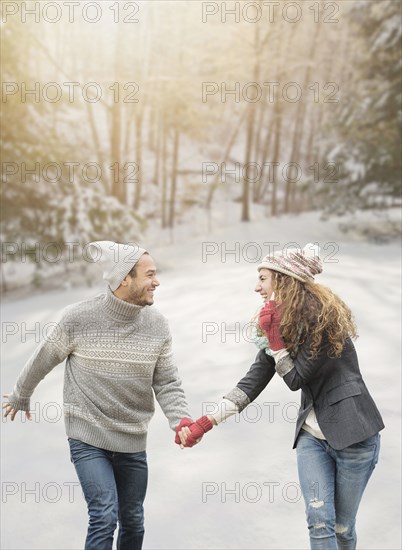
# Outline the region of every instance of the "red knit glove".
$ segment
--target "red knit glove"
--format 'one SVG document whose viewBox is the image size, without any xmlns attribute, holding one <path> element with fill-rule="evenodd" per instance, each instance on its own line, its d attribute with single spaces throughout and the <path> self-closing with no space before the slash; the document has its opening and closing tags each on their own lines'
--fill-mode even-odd
<svg viewBox="0 0 402 550">
<path fill-rule="evenodd" d="M 202 437 L 205 433 L 209 431 L 213 428 L 213 424 L 206 416 L 202 416 L 195 422 L 189 426 L 191 433 L 188 437 L 185 444 L 186 447 L 191 447 L 196 444 L 198 439 Z"/>
<path fill-rule="evenodd" d="M 181 443 L 178 433 L 183 427 L 187 426 L 191 426 L 194 422 L 193 420 L 187 417 L 184 417 L 176 429 L 175 443 L 180 445 Z"/>
<path fill-rule="evenodd" d="M 266 334 L 271 350 L 276 351 L 286 348 L 286 346 L 282 338 L 280 333 L 281 311 L 281 306 L 277 304 L 274 300 L 269 300 L 261 310 L 259 316 L 259 324 L 261 328 Z"/>
</svg>

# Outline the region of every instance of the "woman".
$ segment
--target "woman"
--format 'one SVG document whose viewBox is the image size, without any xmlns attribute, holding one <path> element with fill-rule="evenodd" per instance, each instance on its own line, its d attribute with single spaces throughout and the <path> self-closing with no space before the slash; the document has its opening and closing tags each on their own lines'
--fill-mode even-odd
<svg viewBox="0 0 402 550">
<path fill-rule="evenodd" d="M 255 291 L 262 296 L 264 303 L 259 315 L 259 327 L 265 334 L 270 347 L 260 351 L 246 376 L 225 397 L 213 414 L 202 417 L 195 422 L 184 419 L 177 430 L 176 442 L 187 447 L 191 446 L 217 423 L 242 410 L 262 392 L 276 372 L 292 391 L 301 390 L 301 406 L 299 411 L 293 448 L 296 448 L 300 484 L 305 502 L 311 549 L 316 550 L 356 549 L 355 523 L 358 507 L 364 490 L 378 460 L 380 441 L 379 431 L 385 428 L 381 416 L 362 379 L 352 338 L 357 337 L 356 328 L 349 308 L 331 290 L 314 282 L 314 277 L 323 270 L 318 247 L 308 244 L 303 250 L 289 249 L 273 255 L 268 255 L 258 267 L 259 277 Z"/>
</svg>

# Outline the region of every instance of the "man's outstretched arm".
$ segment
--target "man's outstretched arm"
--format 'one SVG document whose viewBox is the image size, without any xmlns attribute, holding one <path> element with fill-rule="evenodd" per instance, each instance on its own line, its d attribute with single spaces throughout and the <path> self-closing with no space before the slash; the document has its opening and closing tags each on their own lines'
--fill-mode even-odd
<svg viewBox="0 0 402 550">
<path fill-rule="evenodd" d="M 7 403 L 3 404 L 4 418 L 9 417 L 13 421 L 18 411 L 25 411 L 27 419 L 30 419 L 30 399 L 36 387 L 43 378 L 56 366 L 65 360 L 72 350 L 72 342 L 69 334 L 65 331 L 62 322 L 54 327 L 53 331 L 49 334 L 45 340 L 41 342 L 25 365 L 18 378 L 11 394 L 5 394 L 4 397 L 8 399 Z"/>
</svg>

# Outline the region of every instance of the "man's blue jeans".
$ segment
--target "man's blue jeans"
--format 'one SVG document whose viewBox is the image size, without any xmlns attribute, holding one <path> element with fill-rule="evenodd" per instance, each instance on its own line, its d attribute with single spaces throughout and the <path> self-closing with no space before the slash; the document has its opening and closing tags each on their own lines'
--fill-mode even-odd
<svg viewBox="0 0 402 550">
<path fill-rule="evenodd" d="M 112 452 L 95 447 L 75 439 L 69 438 L 71 460 L 74 465 L 88 506 L 89 520 L 88 531 L 84 550 L 112 550 L 114 532 L 119 520 L 119 530 L 117 542 L 117 550 L 141 550 L 144 534 L 144 521 L 143 504 L 146 493 L 148 473 L 146 452 L 128 453 Z"/>
<path fill-rule="evenodd" d="M 340 450 L 333 449 L 326 440 L 320 440 L 302 429 L 297 442 L 297 454 L 299 477 L 301 488 L 305 502 L 311 550 L 355 550 L 357 541 L 355 526 L 357 512 L 365 488 L 378 460 L 380 445 L 380 435 L 377 434 L 363 441 Z"/>
</svg>

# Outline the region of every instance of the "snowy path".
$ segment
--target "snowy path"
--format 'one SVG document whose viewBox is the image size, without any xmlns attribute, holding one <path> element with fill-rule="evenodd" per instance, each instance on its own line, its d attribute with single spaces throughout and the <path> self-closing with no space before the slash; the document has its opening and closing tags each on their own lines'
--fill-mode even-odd
<svg viewBox="0 0 402 550">
<path fill-rule="evenodd" d="M 150 480 L 146 504 L 146 528 L 145 549 L 299 550 L 308 548 L 303 504 L 298 486 L 295 451 L 291 450 L 298 393 L 291 392 L 276 376 L 263 394 L 240 418 L 233 418 L 206 436 L 204 442 L 192 450 L 181 451 L 174 444 L 166 420 L 158 409 L 150 428 L 148 448 Z M 336 290 L 354 310 L 360 336 L 356 344 L 364 378 L 383 415 L 386 427 L 382 434 L 382 448 L 380 461 L 365 494 L 358 518 L 359 549 L 364 550 L 400 550 L 400 497 L 400 253 L 398 244 L 376 245 L 343 241 L 330 224 L 319 226 L 313 217 L 286 222 L 275 221 L 268 226 L 272 235 L 281 234 L 282 243 L 298 238 L 302 244 L 309 240 L 338 242 L 337 263 L 326 263 L 320 281 Z M 253 360 L 257 349 L 242 337 L 241 332 L 227 334 L 224 344 L 222 328 L 234 329 L 247 323 L 260 302 L 253 292 L 255 281 L 255 264 L 229 256 L 224 264 L 218 255 L 201 262 L 202 238 L 185 245 L 150 250 L 162 267 L 156 305 L 169 319 L 173 336 L 175 354 L 193 415 L 197 416 L 205 412 L 201 403 L 217 400 L 239 380 Z M 37 405 L 34 422 L 2 423 L 2 549 L 78 550 L 82 548 L 86 529 L 86 510 L 69 457 L 61 414 L 63 366 L 58 366 L 37 388 L 33 400 Z M 4 304 L 2 311 L 3 332 L 5 323 L 17 322 L 18 334 L 8 337 L 2 352 L 2 393 L 11 389 L 19 370 L 35 347 L 35 334 L 27 335 L 25 344 L 21 340 L 21 323 L 25 322 L 28 330 L 55 320 L 60 309 L 102 289 L 98 287 L 56 292 Z M 226 243 L 275 240 L 266 236 L 267 224 L 256 223 L 243 226 L 233 226 L 212 240 Z M 218 333 L 203 339 L 203 322 L 219 328 Z"/>
</svg>

